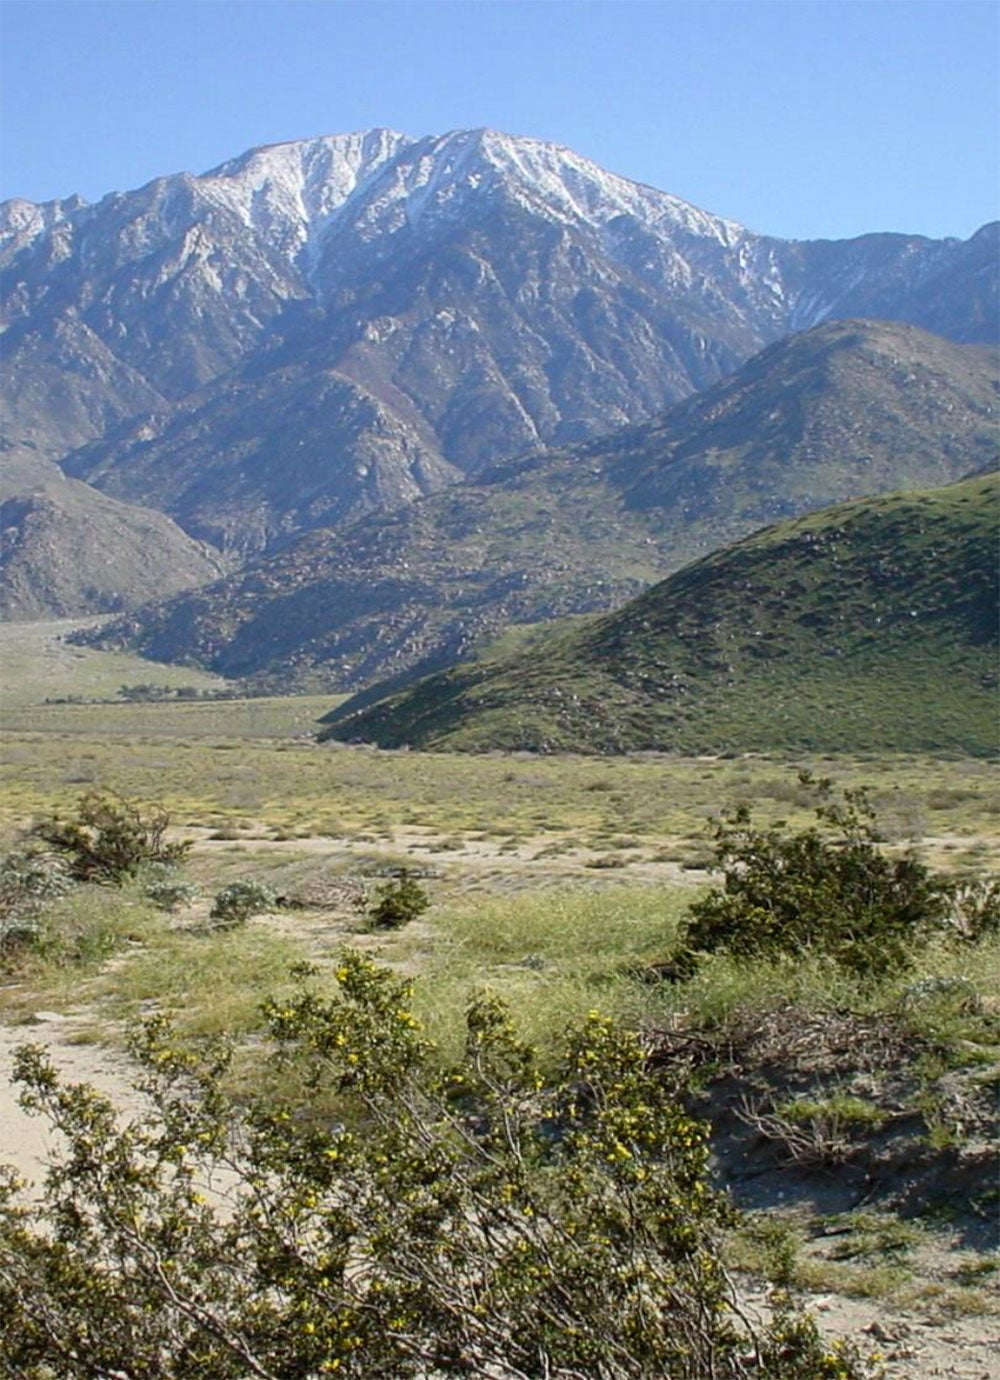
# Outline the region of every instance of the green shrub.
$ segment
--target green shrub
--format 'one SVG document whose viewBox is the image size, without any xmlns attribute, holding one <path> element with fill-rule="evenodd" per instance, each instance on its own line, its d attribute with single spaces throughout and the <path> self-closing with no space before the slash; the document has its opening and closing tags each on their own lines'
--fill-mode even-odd
<svg viewBox="0 0 1000 1380">
<path fill-rule="evenodd" d="M 190 849 L 189 842 L 167 842 L 166 835 L 170 821 L 167 813 L 158 806 L 149 806 L 108 793 L 91 792 L 81 797 L 75 818 L 65 819 L 57 814 L 37 824 L 31 834 L 62 857 L 74 880 L 120 885 L 150 863 L 174 863 Z"/>
<path fill-rule="evenodd" d="M 10 853 L 0 861 L 0 958 L 8 957 L 20 950 L 38 943 L 42 932 L 41 917 L 48 904 L 66 893 L 71 883 L 65 872 L 49 858 L 27 851 Z"/>
<path fill-rule="evenodd" d="M 211 918 L 223 925 L 238 925 L 244 923 L 253 916 L 274 909 L 277 903 L 276 895 L 268 885 L 251 879 L 242 879 L 229 884 L 217 893 L 210 914 Z"/>
<path fill-rule="evenodd" d="M 366 913 L 373 927 L 381 929 L 397 929 L 416 918 L 430 906 L 430 900 L 427 894 L 405 868 L 400 871 L 398 878 L 384 884 L 377 889 L 373 901 L 366 907 Z"/>
<path fill-rule="evenodd" d="M 723 816 L 715 828 L 715 853 L 725 881 L 692 906 L 682 936 L 681 967 L 693 968 L 699 953 L 727 951 L 738 956 L 776 958 L 811 951 L 827 954 L 854 974 L 880 976 L 910 965 L 914 947 L 944 925 L 948 909 L 945 887 L 913 856 L 890 860 L 878 849 L 874 814 L 864 790 L 845 790 L 841 801 L 833 800 L 830 782 L 801 773 L 800 780 L 815 789 L 817 824 L 796 833 L 779 824 L 767 829 L 755 828 L 747 805 Z"/>
<path fill-rule="evenodd" d="M 28 1107 L 42 1110 L 64 1135 L 65 1157 L 50 1170 L 43 1202 L 21 1207 L 0 1186 L 0 1349 L 13 1375 L 77 1380 L 116 1374 L 243 1380 L 247 1377 L 543 1377 L 595 1380 L 751 1380 L 860 1380 L 866 1369 L 845 1347 L 823 1345 L 815 1329 L 783 1302 L 775 1322 L 754 1332 L 738 1305 L 722 1263 L 717 1240 L 733 1212 L 709 1182 L 707 1136 L 649 1071 L 639 1039 L 595 1013 L 568 1034 L 553 1075 L 543 1073 L 534 1050 L 520 1042 L 503 1007 L 487 997 L 469 1007 L 464 1058 L 442 1069 L 409 1010 L 410 984 L 358 954 L 346 954 L 336 972 L 337 992 L 330 998 L 310 985 L 266 1011 L 277 1052 L 297 1070 L 306 1101 L 227 1095 L 228 1056 L 219 1049 L 203 1060 L 177 1047 L 164 1021 L 149 1022 L 137 1043 L 150 1111 L 126 1129 L 118 1126 L 109 1104 L 92 1091 L 62 1087 L 43 1050 L 21 1049 L 16 1072 Z M 205 1186 L 225 1163 L 225 1191 L 216 1199 Z"/>
<path fill-rule="evenodd" d="M 198 887 L 180 878 L 168 877 L 155 877 L 146 882 L 143 889 L 146 896 L 162 909 L 172 913 L 183 906 L 190 905 L 198 896 Z"/>
</svg>

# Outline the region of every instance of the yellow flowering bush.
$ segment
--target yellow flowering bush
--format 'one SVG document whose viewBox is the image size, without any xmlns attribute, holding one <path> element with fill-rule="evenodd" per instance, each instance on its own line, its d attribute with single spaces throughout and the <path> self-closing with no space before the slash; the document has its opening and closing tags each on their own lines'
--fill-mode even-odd
<svg viewBox="0 0 1000 1380">
<path fill-rule="evenodd" d="M 231 1097 L 226 1090 L 229 1053 L 221 1047 L 197 1054 L 177 1046 L 165 1021 L 150 1021 L 135 1040 L 150 1112 L 122 1128 L 109 1104 L 89 1088 L 63 1086 L 38 1048 L 23 1047 L 16 1066 L 25 1105 L 47 1115 L 64 1135 L 65 1151 L 49 1172 L 42 1203 L 27 1203 L 10 1181 L 0 1197 L 0 1349 L 11 1374 L 27 1380 L 213 1380 L 475 1376 L 563 1380 L 657 1377 L 661 1380 L 858 1380 L 867 1372 L 845 1347 L 825 1348 L 806 1320 L 782 1307 L 770 1328 L 757 1332 L 745 1321 L 720 1260 L 716 1237 L 732 1218 L 732 1208 L 707 1180 L 707 1136 L 649 1068 L 640 1038 L 595 1012 L 569 1033 L 554 1071 L 519 1039 L 504 1005 L 486 995 L 468 1011 L 466 1049 L 457 1066 L 443 1067 L 410 1009 L 410 983 L 348 951 L 327 991 L 316 973 L 303 972 L 294 998 L 266 1006 L 272 1058 L 293 1066 L 296 1101 Z"/>
</svg>

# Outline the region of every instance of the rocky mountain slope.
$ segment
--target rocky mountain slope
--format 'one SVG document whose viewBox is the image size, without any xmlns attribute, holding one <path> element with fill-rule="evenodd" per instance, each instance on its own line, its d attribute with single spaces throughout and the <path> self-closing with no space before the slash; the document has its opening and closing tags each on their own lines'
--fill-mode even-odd
<svg viewBox="0 0 1000 1380">
<path fill-rule="evenodd" d="M 218 553 L 187 536 L 169 517 L 158 511 L 113 499 L 78 481 L 66 478 L 57 465 L 24 451 L 5 453 L 0 477 L 0 615 L 6 620 L 21 621 L 122 611 L 218 579 L 228 568 Z"/>
<path fill-rule="evenodd" d="M 771 527 L 687 567 L 620 610 L 509 658 L 437 674 L 357 714 L 349 702 L 333 715 L 326 737 L 429 748 L 618 751 L 637 749 L 696 751 L 794 749 L 903 751 L 949 749 L 990 754 L 996 747 L 998 590 L 997 551 L 1000 479 L 992 474 L 943 489 L 862 500 Z"/>
<path fill-rule="evenodd" d="M 876 234 L 849 241 L 788 242 L 764 236 L 609 173 L 562 147 L 480 130 L 420 139 L 378 130 L 256 149 L 200 177 L 181 173 L 88 206 L 78 199 L 42 205 L 12 201 L 1 209 L 6 436 L 114 497 L 160 507 L 191 533 L 242 555 L 281 543 L 298 530 L 350 519 L 479 474 L 507 455 L 580 440 L 644 418 L 718 380 L 769 343 L 827 319 L 867 315 L 916 322 L 963 341 L 990 338 L 996 320 L 996 226 L 965 242 Z"/>
<path fill-rule="evenodd" d="M 306 535 L 222 582 L 124 620 L 104 634 L 160 660 L 190 659 L 230 676 L 255 676 L 267 682 L 349 688 L 461 659 L 506 626 L 616 607 L 671 571 L 774 520 L 863 494 L 949 483 L 997 461 L 1000 393 L 996 353 L 984 347 L 958 346 L 910 326 L 836 321 L 772 346 L 730 378 L 648 423 L 581 446 L 534 452 L 392 513 Z"/>
</svg>

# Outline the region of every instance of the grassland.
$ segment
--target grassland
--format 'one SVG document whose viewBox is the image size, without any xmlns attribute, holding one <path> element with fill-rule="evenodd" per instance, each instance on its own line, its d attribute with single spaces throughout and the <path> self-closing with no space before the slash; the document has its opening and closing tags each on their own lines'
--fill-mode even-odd
<svg viewBox="0 0 1000 1380">
<path fill-rule="evenodd" d="M 200 690 L 219 689 L 226 683 L 219 677 L 195 668 L 154 663 L 125 652 L 98 651 L 69 644 L 64 635 L 83 627 L 97 627 L 107 618 L 39 623 L 4 623 L 0 664 L 0 704 L 5 720 L 17 710 L 39 705 L 45 698 L 58 699 L 69 695 L 103 700 L 114 696 L 123 684 L 153 683 L 169 687 L 192 686 Z"/>
<path fill-rule="evenodd" d="M 450 1008 L 480 974 L 496 971 L 513 990 L 535 993 L 540 1011 L 552 1006 L 552 985 L 564 982 L 574 1010 L 603 984 L 616 1006 L 627 1007 L 642 998 L 611 971 L 644 955 L 655 957 L 693 886 L 705 884 L 706 828 L 722 807 L 751 803 L 760 821 L 811 819 L 812 799 L 795 778 L 799 768 L 872 789 L 888 848 L 918 847 L 933 865 L 960 872 L 980 872 L 992 859 L 1000 808 L 995 771 L 988 761 L 963 757 L 772 755 L 694 757 L 642 754 L 612 760 L 572 756 L 417 754 L 316 743 L 313 735 L 328 698 L 259 699 L 193 703 L 45 704 L 56 683 L 62 697 L 159 677 L 159 668 L 114 654 L 66 647 L 62 625 L 4 628 L 4 739 L 0 831 L 9 843 L 33 819 L 53 811 L 71 812 L 83 793 L 96 788 L 165 805 L 178 833 L 196 841 L 187 871 L 205 896 L 238 876 L 260 876 L 286 894 L 304 894 L 348 877 L 367 879 L 403 862 L 429 873 L 435 907 L 427 923 L 384 943 L 396 963 L 437 974 L 429 1007 Z M 193 989 L 176 995 L 176 1006 L 193 1008 L 212 987 L 211 965 L 190 964 L 151 912 L 132 897 L 124 928 L 137 925 L 150 957 L 131 967 L 138 986 L 125 1004 L 133 1013 L 152 998 L 156 971 L 191 968 Z M 310 916 L 284 916 L 274 971 L 293 953 L 311 952 L 357 933 L 356 915 Z M 260 969 L 247 970 L 244 1023 L 263 981 Z M 117 978 L 98 984 L 108 998 Z"/>
<path fill-rule="evenodd" d="M 294 964 L 331 965 L 350 944 L 415 977 L 414 1011 L 444 1052 L 462 1041 L 464 1004 L 484 986 L 508 999 L 523 1034 L 545 1047 L 555 1031 L 596 1007 L 642 1027 L 656 1040 L 702 1043 L 712 1061 L 704 1109 L 724 1118 L 747 1090 L 731 1071 L 740 1062 L 786 1070 L 778 1106 L 866 1106 L 878 1137 L 899 1123 L 910 1128 L 906 1161 L 972 1195 L 968 1155 L 990 1135 L 979 1110 L 998 1069 L 995 947 L 931 947 L 911 970 L 875 987 L 816 960 L 775 964 L 714 956 L 682 987 L 642 977 L 670 952 L 687 905 L 709 881 L 707 827 L 722 808 L 746 802 L 760 821 L 810 822 L 814 800 L 796 777 L 804 766 L 843 785 L 871 786 L 888 850 L 914 849 L 936 868 L 978 874 L 995 861 L 1000 802 L 994 765 L 961 755 L 634 755 L 617 758 L 383 751 L 314 741 L 327 698 L 107 705 L 43 702 L 45 696 L 112 693 L 119 683 L 169 682 L 150 666 L 100 652 L 71 653 L 51 628 L 2 630 L 15 652 L 5 660 L 2 834 L 8 845 L 31 820 L 52 810 L 72 811 L 82 793 L 96 788 L 166 805 L 178 834 L 194 842 L 184 869 L 198 896 L 173 915 L 157 909 L 139 886 L 78 889 L 51 909 L 49 942 L 0 979 L 0 1020 L 17 1025 L 49 1012 L 58 1039 L 120 1046 L 130 1023 L 154 1011 L 168 1015 L 190 1036 L 229 1033 L 245 1043 L 240 1076 L 253 1077 L 261 999 L 287 989 Z M 851 1163 L 819 1210 L 780 1164 L 748 1182 L 762 1211 L 731 1243 L 733 1265 L 751 1276 L 767 1275 L 780 1253 L 798 1286 L 891 1307 L 973 1318 L 989 1308 L 990 1259 L 965 1214 L 959 1251 L 948 1246 L 953 1221 L 900 1238 L 899 1217 L 883 1203 L 877 1229 L 855 1214 L 842 1235 L 828 1214 L 851 1214 L 857 1169 Z M 389 867 L 416 867 L 433 903 L 423 917 L 395 933 L 372 932 L 363 905 Z M 243 876 L 268 882 L 289 904 L 226 933 L 208 923 L 215 890 Z M 892 1046 L 883 1063 L 844 1064 L 838 1044 L 846 1027 L 863 1047 Z M 790 1181 L 805 1194 L 792 1214 L 783 1196 Z M 818 1032 L 803 1056 L 800 1031 Z"/>
<path fill-rule="evenodd" d="M 54 706 L 9 717 L 4 738 L 2 823 L 8 834 L 35 815 L 70 808 L 85 791 L 98 787 L 165 804 L 178 827 L 228 831 L 233 839 L 321 839 L 381 847 L 414 849 L 440 858 L 482 847 L 543 853 L 539 873 L 580 848 L 644 861 L 696 862 L 707 821 L 724 805 L 754 802 L 764 818 L 806 819 L 810 801 L 794 782 L 796 769 L 807 766 L 845 783 L 873 786 L 886 832 L 892 842 L 926 839 L 929 847 L 961 860 L 997 822 L 998 804 L 994 768 L 982 759 L 906 756 L 832 758 L 811 754 L 718 759 L 646 755 L 618 760 L 417 754 L 317 745 L 301 729 L 316 712 L 299 702 L 252 701 L 188 706 Z M 258 737 L 256 716 L 271 732 Z"/>
</svg>

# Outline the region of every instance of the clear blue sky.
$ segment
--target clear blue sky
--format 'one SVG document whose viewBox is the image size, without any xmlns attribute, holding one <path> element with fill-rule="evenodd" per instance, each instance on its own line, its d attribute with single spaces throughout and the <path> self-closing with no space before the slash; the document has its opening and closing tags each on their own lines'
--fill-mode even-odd
<svg viewBox="0 0 1000 1380">
<path fill-rule="evenodd" d="M 3 195 L 43 200 L 78 192 L 92 200 L 180 169 L 198 173 L 257 144 L 383 125 L 416 135 L 482 125 L 563 142 L 604 166 L 772 234 L 804 238 L 889 230 L 965 236 L 998 213 L 998 4 L 987 0 L 517 0 L 1 0 L 0 175 Z"/>
</svg>

